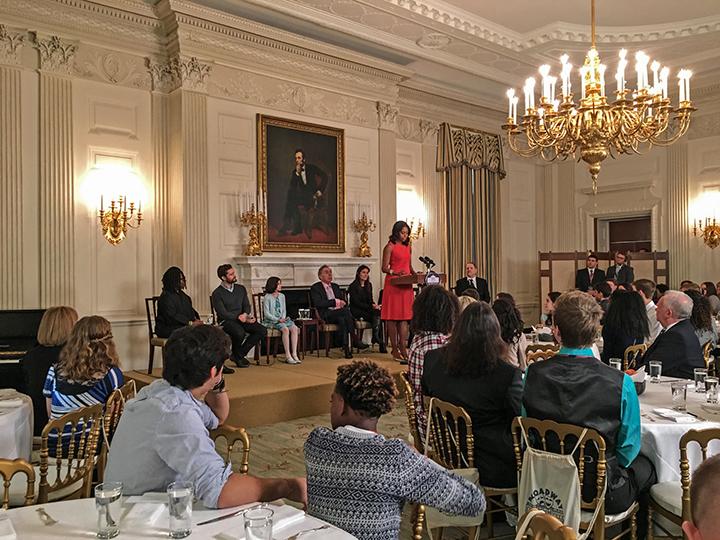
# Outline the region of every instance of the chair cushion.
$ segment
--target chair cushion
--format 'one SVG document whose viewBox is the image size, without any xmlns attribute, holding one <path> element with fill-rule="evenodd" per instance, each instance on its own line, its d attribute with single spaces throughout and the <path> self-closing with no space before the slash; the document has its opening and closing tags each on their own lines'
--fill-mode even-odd
<svg viewBox="0 0 720 540">
<path fill-rule="evenodd" d="M 270 337 L 280 337 L 281 335 L 281 331 L 273 328 L 269 328 L 267 331 L 267 336 Z"/>
<path fill-rule="evenodd" d="M 150 341 L 150 344 L 154 346 L 160 347 L 164 347 L 165 344 L 168 338 L 152 337 Z"/>
<path fill-rule="evenodd" d="M 626 511 L 616 514 L 605 514 L 605 524 L 608 525 L 616 524 L 621 522 L 628 518 L 631 514 L 639 508 L 638 503 L 633 503 Z M 581 513 L 581 523 L 588 523 L 592 518 L 594 512 L 583 510 Z"/>
<path fill-rule="evenodd" d="M 27 476 L 24 474 L 16 474 L 12 479 L 9 490 L 10 494 L 9 503 L 9 508 L 23 506 L 27 487 Z M 77 491 L 82 487 L 83 482 L 82 479 L 74 483 L 59 490 L 50 492 L 48 495 L 49 502 L 61 500 Z M 35 483 L 33 504 L 37 502 L 40 479 L 40 465 L 34 465 L 35 477 Z M 53 463 L 48 468 L 47 482 L 51 485 L 54 483 L 57 477 L 57 468 Z M 64 475 L 66 466 L 64 463 L 61 470 Z"/>
<path fill-rule="evenodd" d="M 678 516 L 682 516 L 682 488 L 680 482 L 663 482 L 651 486 L 650 495 L 653 501 L 666 510 Z"/>
</svg>

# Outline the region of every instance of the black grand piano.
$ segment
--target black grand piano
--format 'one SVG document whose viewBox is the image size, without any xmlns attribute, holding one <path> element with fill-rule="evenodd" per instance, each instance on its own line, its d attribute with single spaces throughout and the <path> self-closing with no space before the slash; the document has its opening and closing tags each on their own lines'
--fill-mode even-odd
<svg viewBox="0 0 720 540">
<path fill-rule="evenodd" d="M 36 338 L 41 319 L 45 311 L 44 309 L 28 309 L 26 310 L 0 310 L 0 388 L 14 388 L 22 391 L 24 386 L 23 379 L 19 365 L 20 359 L 31 349 L 37 345 Z"/>
</svg>

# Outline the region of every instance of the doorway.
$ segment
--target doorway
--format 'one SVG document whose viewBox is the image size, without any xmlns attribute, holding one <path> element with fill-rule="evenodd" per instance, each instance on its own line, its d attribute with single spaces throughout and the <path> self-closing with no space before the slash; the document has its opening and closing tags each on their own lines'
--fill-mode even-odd
<svg viewBox="0 0 720 540">
<path fill-rule="evenodd" d="M 652 238 L 651 215 L 647 215 L 617 218 L 595 218 L 595 249 L 600 252 L 609 251 L 617 251 L 648 252 L 652 251 Z"/>
</svg>

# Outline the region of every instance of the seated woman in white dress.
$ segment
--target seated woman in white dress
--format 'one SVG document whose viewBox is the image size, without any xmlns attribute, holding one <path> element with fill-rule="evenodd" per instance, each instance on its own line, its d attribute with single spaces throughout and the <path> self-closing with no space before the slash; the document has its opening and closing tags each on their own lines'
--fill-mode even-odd
<svg viewBox="0 0 720 540">
<path fill-rule="evenodd" d="M 289 364 L 300 364 L 301 360 L 299 359 L 297 351 L 298 335 L 298 328 L 294 323 L 291 318 L 287 316 L 285 296 L 281 293 L 282 285 L 282 281 L 276 276 L 268 278 L 265 288 L 265 295 L 263 299 L 263 319 L 262 324 L 268 328 L 280 331 L 286 358 L 285 362 Z"/>
</svg>

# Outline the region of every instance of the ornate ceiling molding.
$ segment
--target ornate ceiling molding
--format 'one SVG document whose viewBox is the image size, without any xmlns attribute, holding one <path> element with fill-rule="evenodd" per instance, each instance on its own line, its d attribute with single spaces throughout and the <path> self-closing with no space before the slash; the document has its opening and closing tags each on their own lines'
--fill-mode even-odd
<svg viewBox="0 0 720 540">
<path fill-rule="evenodd" d="M 698 116 L 694 118 L 688 131 L 688 137 L 690 140 L 720 135 L 720 112 L 713 113 L 702 116 Z"/>
<path fill-rule="evenodd" d="M 34 47 L 38 50 L 40 59 L 39 70 L 44 71 L 51 72 L 56 74 L 71 75 L 74 67 L 74 59 L 78 46 L 77 42 L 65 40 L 56 35 L 48 36 L 33 32 L 34 38 Z"/>
<path fill-rule="evenodd" d="M 203 63 L 195 57 L 186 58 L 182 57 L 175 57 L 165 62 L 154 62 L 148 58 L 147 63 L 148 70 L 152 79 L 152 89 L 159 92 L 168 93 L 178 88 L 202 93 L 206 93 L 208 79 L 213 67 L 211 63 Z"/>
<path fill-rule="evenodd" d="M 9 31 L 7 26 L 0 24 L 0 64 L 12 65 L 16 66 L 21 64 L 21 56 L 22 47 L 25 41 L 26 36 L 26 32 Z"/>
<path fill-rule="evenodd" d="M 73 72 L 76 76 L 95 81 L 145 90 L 151 90 L 151 79 L 142 57 L 135 56 L 90 46 L 82 46 L 76 53 Z"/>
</svg>

